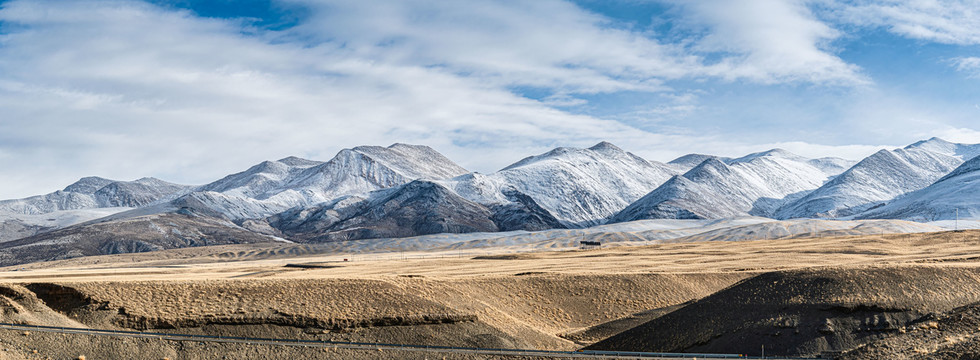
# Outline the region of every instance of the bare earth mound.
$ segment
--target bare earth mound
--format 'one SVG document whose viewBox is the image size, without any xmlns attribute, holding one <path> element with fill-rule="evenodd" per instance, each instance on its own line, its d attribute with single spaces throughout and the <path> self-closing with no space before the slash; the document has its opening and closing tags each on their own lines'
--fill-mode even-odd
<svg viewBox="0 0 980 360">
<path fill-rule="evenodd" d="M 768 355 L 817 355 L 824 351 L 845 350 L 876 339 L 886 337 L 929 313 L 945 311 L 980 300 L 980 269 L 920 266 L 803 270 L 772 272 L 751 278 L 654 320 L 588 347 L 590 349 L 671 352 L 691 352 L 759 354 L 763 345 Z"/>
<path fill-rule="evenodd" d="M 980 303 L 974 303 L 942 314 L 927 316 L 904 328 L 897 333 L 887 338 L 857 348 L 844 354 L 840 359 L 870 359 L 875 360 L 908 359 L 973 359 L 980 358 Z"/>
</svg>

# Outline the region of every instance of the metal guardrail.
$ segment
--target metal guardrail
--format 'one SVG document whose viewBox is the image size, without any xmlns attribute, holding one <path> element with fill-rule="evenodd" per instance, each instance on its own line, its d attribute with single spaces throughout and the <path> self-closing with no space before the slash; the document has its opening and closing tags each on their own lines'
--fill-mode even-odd
<svg viewBox="0 0 980 360">
<path fill-rule="evenodd" d="M 316 340 L 241 337 L 134 331 L 29 325 L 0 322 L 0 329 L 94 335 L 146 338 L 154 338 L 163 340 L 236 343 L 260 345 L 297 346 L 343 348 L 347 349 L 421 351 L 453 353 L 465 353 L 499 355 L 552 357 L 559 358 L 643 358 L 666 359 L 762 359 L 764 358 L 735 354 L 683 353 L 667 353 L 593 350 L 563 351 L 525 349 L 456 347 L 452 346 L 349 342 Z M 784 360 L 801 360 L 813 358 L 767 357 L 763 359 Z"/>
</svg>

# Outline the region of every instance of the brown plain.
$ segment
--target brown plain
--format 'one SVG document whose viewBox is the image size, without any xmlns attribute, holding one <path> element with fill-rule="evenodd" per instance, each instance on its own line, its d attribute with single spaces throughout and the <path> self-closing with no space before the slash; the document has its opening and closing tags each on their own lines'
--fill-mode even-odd
<svg viewBox="0 0 980 360">
<path fill-rule="evenodd" d="M 122 327 L 137 318 L 146 324 L 179 327 L 201 326 L 217 319 L 228 324 L 260 324 L 260 319 L 285 318 L 312 319 L 312 324 L 369 323 L 378 319 L 421 317 L 435 314 L 459 318 L 472 317 L 487 332 L 497 332 L 514 346 L 559 350 L 575 349 L 614 334 L 601 332 L 585 338 L 569 336 L 615 320 L 625 320 L 650 310 L 663 309 L 699 299 L 763 272 L 800 269 L 919 268 L 980 267 L 980 230 L 951 232 L 763 240 L 734 242 L 721 241 L 614 247 L 584 251 L 542 251 L 530 253 L 491 251 L 366 254 L 302 254 L 288 245 L 234 245 L 172 250 L 159 252 L 79 258 L 3 269 L 0 280 L 9 289 L 54 284 L 75 290 L 86 300 L 127 316 L 130 322 L 115 322 L 81 321 L 88 327 Z M 76 310 L 55 309 L 62 313 Z"/>
</svg>

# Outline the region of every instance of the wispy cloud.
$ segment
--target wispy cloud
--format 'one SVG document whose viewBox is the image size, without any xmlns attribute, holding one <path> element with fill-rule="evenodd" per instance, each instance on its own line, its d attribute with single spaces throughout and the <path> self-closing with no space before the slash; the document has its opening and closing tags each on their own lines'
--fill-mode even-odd
<svg viewBox="0 0 980 360">
<path fill-rule="evenodd" d="M 859 25 L 883 27 L 896 34 L 912 38 L 942 43 L 963 45 L 980 44 L 980 1 L 974 0 L 919 0 L 911 1 L 889 0 L 860 0 L 839 5 L 838 13 L 845 21 Z"/>
<path fill-rule="evenodd" d="M 857 65 L 849 64 L 833 53 L 831 43 L 843 34 L 817 19 L 804 1 L 764 0 L 732 1 L 720 0 L 682 1 L 676 2 L 691 14 L 688 21 L 706 28 L 707 34 L 695 43 L 695 49 L 705 52 L 721 54 L 720 60 L 705 69 L 708 74 L 732 80 L 741 78 L 767 83 L 799 82 L 811 84 L 863 85 L 871 81 Z"/>
<path fill-rule="evenodd" d="M 969 76 L 974 77 L 980 77 L 980 57 L 958 57 L 950 60 L 951 64 L 959 71 L 969 74 Z"/>
</svg>

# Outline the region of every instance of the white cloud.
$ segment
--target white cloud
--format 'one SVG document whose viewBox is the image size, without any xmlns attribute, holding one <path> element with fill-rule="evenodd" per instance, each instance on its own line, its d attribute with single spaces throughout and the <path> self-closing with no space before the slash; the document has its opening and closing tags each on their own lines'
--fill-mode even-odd
<svg viewBox="0 0 980 360">
<path fill-rule="evenodd" d="M 971 77 L 980 77 L 980 57 L 960 57 L 949 60 L 957 70 L 966 73 Z"/>
<path fill-rule="evenodd" d="M 732 80 L 744 78 L 764 83 L 796 82 L 826 84 L 860 85 L 869 83 L 870 79 L 861 74 L 861 69 L 832 53 L 830 43 L 843 34 L 817 19 L 804 1 L 786 0 L 752 0 L 742 1 L 708 0 L 704 1 L 681 1 L 677 3 L 692 14 L 690 21 L 707 28 L 709 32 L 696 43 L 696 49 L 704 52 L 729 53 L 734 56 L 724 56 L 716 64 L 706 67 L 707 74 Z"/>
<path fill-rule="evenodd" d="M 552 88 L 566 92 L 588 93 L 624 90 L 662 90 L 661 79 L 685 76 L 698 67 L 697 58 L 684 56 L 680 49 L 628 31 L 607 27 L 608 19 L 585 11 L 568 2 L 551 0 L 512 2 L 373 1 L 369 2 L 334 1 L 297 1 L 313 9 L 311 19 L 297 29 L 324 41 L 340 41 L 356 56 L 379 62 L 417 66 L 431 66 L 480 78 L 487 84 L 498 86 L 531 86 Z"/>
<path fill-rule="evenodd" d="M 662 80 L 697 77 L 719 78 L 767 83 L 796 82 L 854 85 L 868 82 L 856 66 L 846 63 L 828 50 L 827 44 L 841 34 L 817 20 L 803 2 L 777 0 L 672 2 L 685 10 L 686 22 L 708 27 L 708 32 L 692 52 L 687 40 L 677 43 L 665 43 L 654 38 L 659 34 L 635 32 L 610 26 L 611 20 L 585 11 L 565 1 L 497 2 L 378 1 L 366 2 L 290 0 L 314 7 L 314 19 L 301 28 L 323 39 L 341 39 L 359 55 L 379 61 L 428 66 L 442 66 L 453 71 L 474 74 L 496 84 L 552 87 L 567 92 L 606 92 L 620 90 L 663 90 Z M 706 55 L 722 57 L 720 62 L 704 60 Z"/>
<path fill-rule="evenodd" d="M 842 19 L 851 23 L 869 26 L 881 26 L 896 34 L 911 38 L 949 44 L 968 45 L 980 44 L 980 1 L 976 0 L 864 0 L 842 6 L 837 10 Z"/>
</svg>

